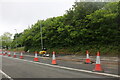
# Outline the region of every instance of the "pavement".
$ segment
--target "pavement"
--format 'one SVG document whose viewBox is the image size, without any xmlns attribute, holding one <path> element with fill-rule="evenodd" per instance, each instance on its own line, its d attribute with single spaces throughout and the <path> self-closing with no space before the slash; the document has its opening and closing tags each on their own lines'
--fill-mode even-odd
<svg viewBox="0 0 120 80">
<path fill-rule="evenodd" d="M 104 73 L 96 72 L 92 72 L 93 68 L 94 70 L 95 64 L 96 63 L 92 64 L 84 64 L 82 60 L 85 60 L 83 59 L 79 59 L 79 61 L 72 61 L 72 58 L 71 60 L 67 60 L 69 58 L 69 59 L 72 57 L 63 56 L 65 57 L 58 56 L 56 57 L 57 61 L 57 65 L 51 65 L 51 60 L 52 62 L 51 56 L 50 58 L 48 57 L 40 57 L 39 55 L 38 59 L 39 57 L 39 62 L 35 62 L 33 61 L 34 55 L 35 54 L 29 55 L 31 54 L 23 54 L 24 58 L 25 59 L 19 59 L 20 53 L 17 53 L 17 58 L 13 58 L 13 53 L 11 54 L 12 56 L 10 57 L 6 56 L 8 55 L 2 57 L 2 70 L 5 74 L 7 75 L 4 75 L 2 73 L 2 78 L 8 78 L 8 76 L 5 76 L 8 75 L 9 75 L 10 78 L 14 79 L 15 78 L 110 78 L 117 77 L 118 73 L 118 65 L 116 64 L 112 64 L 110 67 L 110 64 L 103 65 L 105 64 L 104 62 L 106 61 L 101 62 L 102 68 L 104 69 Z M 114 63 L 118 62 L 116 61 L 118 60 L 114 61 Z M 63 59 L 67 59 L 65 60 Z"/>
</svg>

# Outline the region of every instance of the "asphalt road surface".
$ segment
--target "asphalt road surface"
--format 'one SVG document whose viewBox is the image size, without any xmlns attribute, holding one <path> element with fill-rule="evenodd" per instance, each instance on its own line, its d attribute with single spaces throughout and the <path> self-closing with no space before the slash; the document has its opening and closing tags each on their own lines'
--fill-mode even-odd
<svg viewBox="0 0 120 80">
<path fill-rule="evenodd" d="M 84 64 L 76 62 L 77 63 L 66 61 L 57 61 L 57 65 L 51 65 L 51 59 L 43 58 L 39 58 L 39 62 L 34 62 L 33 59 L 35 57 L 31 56 L 24 56 L 24 59 L 19 59 L 19 55 L 18 53 L 17 58 L 16 58 L 5 56 L 2 57 L 2 78 L 13 78 L 11 79 L 18 78 L 115 78 L 117 77 L 117 73 L 114 69 L 109 71 L 108 69 L 104 69 L 107 71 L 104 73 L 92 72 L 93 69 L 95 64 Z"/>
<path fill-rule="evenodd" d="M 57 60 L 57 64 L 61 66 L 69 67 L 74 68 L 88 70 L 92 71 L 94 69 L 95 65 L 96 64 L 85 64 L 82 62 L 68 61 L 61 60 Z M 117 76 L 118 72 L 118 65 L 109 64 L 108 66 L 105 62 L 104 65 L 101 61 L 101 65 L 104 70 L 105 73 L 116 74 Z M 39 61 L 43 63 L 51 64 L 51 58 L 43 57 L 39 57 Z M 24 54 L 23 57 L 24 55 L 24 59 L 28 60 L 33 61 L 34 55 L 28 55 Z M 20 54 L 18 52 L 17 56 L 19 59 Z M 13 54 L 12 55 L 13 57 Z M 80 61 L 81 61 L 81 60 L 80 59 Z M 110 62 L 110 61 L 109 60 L 109 62 Z"/>
</svg>

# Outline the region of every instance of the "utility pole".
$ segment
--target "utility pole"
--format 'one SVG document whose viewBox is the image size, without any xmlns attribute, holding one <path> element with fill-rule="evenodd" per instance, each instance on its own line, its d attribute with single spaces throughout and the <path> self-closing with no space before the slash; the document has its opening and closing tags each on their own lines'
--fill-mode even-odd
<svg viewBox="0 0 120 80">
<path fill-rule="evenodd" d="M 41 47 L 43 50 L 43 44 L 42 33 L 42 24 L 40 24 L 40 28 L 41 38 Z"/>
</svg>

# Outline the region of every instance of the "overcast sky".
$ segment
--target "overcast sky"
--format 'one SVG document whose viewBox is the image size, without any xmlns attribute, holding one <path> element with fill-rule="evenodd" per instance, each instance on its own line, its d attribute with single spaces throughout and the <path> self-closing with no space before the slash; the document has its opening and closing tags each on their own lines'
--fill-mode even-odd
<svg viewBox="0 0 120 80">
<path fill-rule="evenodd" d="M 52 17 L 61 16 L 64 14 L 65 14 L 66 10 L 67 10 L 72 7 L 72 6 L 76 0 L 5 0 L 0 0 L 0 35 L 1 35 L 5 32 L 9 32 L 13 34 L 13 35 L 16 33 L 15 29 L 16 29 L 18 33 L 23 32 L 25 28 L 26 29 L 27 29 L 29 25 L 30 26 L 38 21 L 38 20 L 45 19 Z M 107 1 L 105 0 L 77 0 L 78 1 Z M 111 0 L 113 1 L 115 0 Z"/>
<path fill-rule="evenodd" d="M 67 10 L 72 7 L 73 3 L 74 5 L 75 0 L 0 0 L 0 35 L 1 35 L 5 32 L 9 32 L 13 34 L 13 35 L 17 32 L 13 29 L 17 29 L 18 34 L 19 33 L 24 31 L 24 29 L 27 29 L 29 25 L 31 25 L 38 21 L 37 20 L 50 18 L 51 17 L 62 16 L 66 11 Z"/>
</svg>

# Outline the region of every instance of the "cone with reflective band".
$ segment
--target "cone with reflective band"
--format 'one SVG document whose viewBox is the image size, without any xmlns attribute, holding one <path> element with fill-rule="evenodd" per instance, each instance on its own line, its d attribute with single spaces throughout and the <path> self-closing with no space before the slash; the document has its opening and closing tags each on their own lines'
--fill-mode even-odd
<svg viewBox="0 0 120 80">
<path fill-rule="evenodd" d="M 1 51 L 0 49 L 0 55 L 4 54 L 3 53 L 2 49 Z"/>
<path fill-rule="evenodd" d="M 23 53 L 21 51 L 20 59 L 23 59 Z"/>
<path fill-rule="evenodd" d="M 0 50 L 0 54 L 2 54 L 2 50 Z"/>
<path fill-rule="evenodd" d="M 6 50 L 5 52 L 0 52 L 3 54 L 1 55 L 6 55 Z"/>
<path fill-rule="evenodd" d="M 4 55 L 3 51 L 1 49 L 0 51 L 0 55 Z"/>
<path fill-rule="evenodd" d="M 35 56 L 34 61 L 39 61 L 38 57 L 37 56 L 37 52 L 35 52 Z"/>
<path fill-rule="evenodd" d="M 13 57 L 16 58 L 16 53 L 15 51 Z"/>
<path fill-rule="evenodd" d="M 8 51 L 8 57 L 12 56 L 11 55 L 10 51 Z"/>
<path fill-rule="evenodd" d="M 95 68 L 93 71 L 104 72 L 102 68 L 101 69 L 100 58 L 100 52 L 97 52 L 97 55 Z"/>
<path fill-rule="evenodd" d="M 7 54 L 7 51 L 6 51 L 2 54 L 5 55 Z"/>
<path fill-rule="evenodd" d="M 5 51 L 2 55 L 6 55 Z"/>
<path fill-rule="evenodd" d="M 52 60 L 52 64 L 58 64 L 56 62 L 55 53 L 54 51 L 53 53 Z"/>
<path fill-rule="evenodd" d="M 91 64 L 91 61 L 89 57 L 89 53 L 87 49 L 86 53 L 86 57 L 85 64 Z"/>
</svg>

